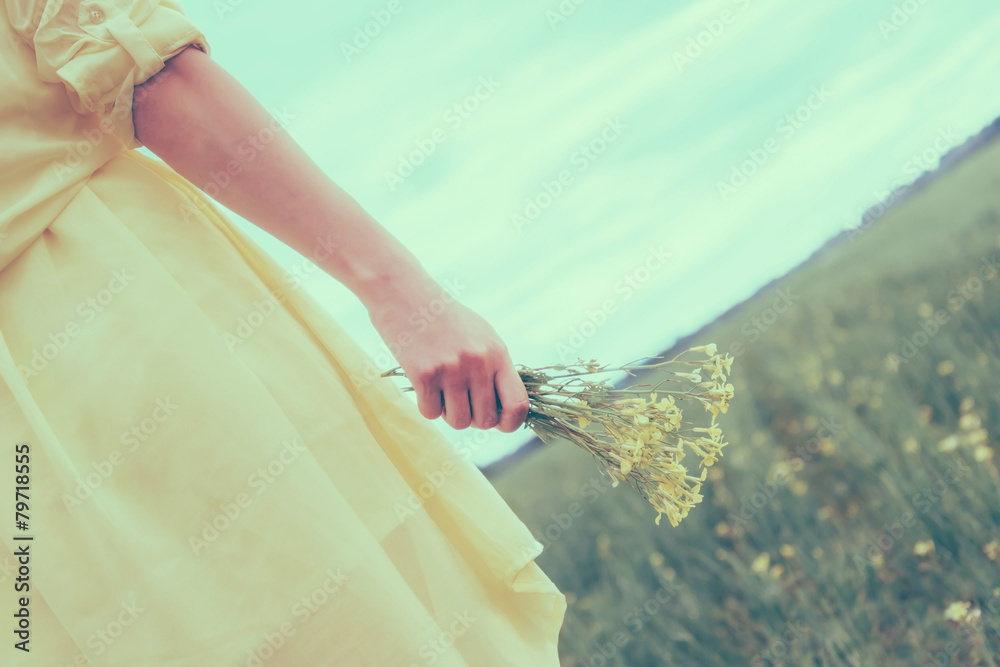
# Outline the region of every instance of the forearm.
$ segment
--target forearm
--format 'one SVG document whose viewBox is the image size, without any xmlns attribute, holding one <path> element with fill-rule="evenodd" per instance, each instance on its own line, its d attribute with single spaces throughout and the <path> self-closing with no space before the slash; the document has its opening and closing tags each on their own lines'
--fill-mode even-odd
<svg viewBox="0 0 1000 667">
<path fill-rule="evenodd" d="M 167 61 L 166 66 L 145 84 L 145 94 L 134 96 L 133 117 L 137 138 L 176 171 L 231 210 L 266 231 L 310 259 L 353 292 L 370 311 L 385 306 L 404 291 L 429 296 L 437 287 L 416 258 L 397 240 L 325 174 L 249 92 L 237 80 L 198 49 L 189 48 Z M 263 128 L 277 128 L 272 140 L 263 145 L 258 138 Z M 211 187 L 213 174 L 227 174 L 228 184 Z M 334 245 L 332 254 L 317 250 Z"/>
</svg>

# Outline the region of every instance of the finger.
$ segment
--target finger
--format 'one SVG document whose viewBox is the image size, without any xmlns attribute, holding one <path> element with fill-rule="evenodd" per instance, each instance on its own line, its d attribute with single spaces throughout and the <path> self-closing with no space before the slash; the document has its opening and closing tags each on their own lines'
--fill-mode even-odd
<svg viewBox="0 0 1000 667">
<path fill-rule="evenodd" d="M 417 396 L 418 408 L 421 414 L 427 419 L 432 420 L 441 416 L 443 408 L 443 400 L 441 390 L 436 380 L 432 379 L 424 379 L 413 383 L 415 392 Z"/>
<path fill-rule="evenodd" d="M 445 421 L 453 428 L 459 430 L 467 428 L 471 422 L 471 407 L 468 386 L 465 381 L 447 383 L 443 388 L 445 409 L 444 416 Z"/>
<path fill-rule="evenodd" d="M 474 378 L 470 385 L 470 392 L 472 412 L 472 425 L 480 429 L 491 429 L 499 423 L 498 403 L 495 386 L 495 380 L 496 372 L 487 371 L 478 378 Z"/>
<path fill-rule="evenodd" d="M 524 422 L 529 410 L 529 403 L 527 391 L 513 364 L 508 361 L 498 372 L 495 380 L 496 394 L 501 404 L 500 421 L 496 429 L 508 433 L 517 430 Z"/>
</svg>

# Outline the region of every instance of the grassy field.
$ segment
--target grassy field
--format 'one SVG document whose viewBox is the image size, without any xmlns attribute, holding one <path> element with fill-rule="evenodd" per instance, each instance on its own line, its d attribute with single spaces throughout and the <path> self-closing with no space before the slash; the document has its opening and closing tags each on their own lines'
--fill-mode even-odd
<svg viewBox="0 0 1000 667">
<path fill-rule="evenodd" d="M 737 389 L 729 412 L 718 419 L 730 444 L 704 487 L 705 498 L 677 528 L 653 525 L 655 511 L 631 488 L 603 483 L 590 456 L 562 441 L 544 446 L 491 477 L 495 486 L 546 547 L 538 561 L 570 601 L 560 643 L 565 667 L 644 666 L 710 667 L 739 665 L 842 666 L 1000 665 L 1000 480 L 995 453 L 1000 431 L 1000 278 L 993 263 L 1000 252 L 1000 142 L 993 142 L 890 211 L 885 217 L 824 252 L 705 329 L 682 346 L 716 342 L 721 352 L 740 342 L 731 380 Z M 792 305 L 774 309 L 780 291 Z"/>
</svg>

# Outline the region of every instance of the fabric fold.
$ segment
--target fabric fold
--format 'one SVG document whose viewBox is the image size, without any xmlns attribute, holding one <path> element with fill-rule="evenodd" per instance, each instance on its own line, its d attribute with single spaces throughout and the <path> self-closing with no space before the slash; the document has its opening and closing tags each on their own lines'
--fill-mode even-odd
<svg viewBox="0 0 1000 667">
<path fill-rule="evenodd" d="M 40 237 L 0 273 L 0 438 L 31 441 L 35 450 L 36 516 L 49 543 L 34 563 L 42 633 L 54 634 L 47 656 L 69 665 L 78 654 L 95 665 L 253 664 L 253 658 L 274 650 L 270 665 L 406 664 L 469 667 L 558 664 L 558 637 L 566 609 L 565 597 L 534 561 L 543 549 L 486 478 L 418 409 L 390 378 L 364 381 L 371 359 L 306 291 L 282 287 L 283 269 L 192 184 L 158 160 L 128 150 L 101 167 Z M 133 598 L 145 611 L 122 639 L 95 652 L 95 638 Z M 73 330 L 70 339 L 27 381 L 18 371 L 56 332 Z M 254 312 L 253 328 L 239 346 L 226 344 L 233 327 Z M 306 614 L 294 602 L 314 596 L 325 604 Z M 429 497 L 419 489 L 448 470 Z M 279 651 L 261 638 L 279 636 L 286 629 Z M 3 536 L 0 562 L 15 547 Z M 323 584 L 336 574 L 344 585 Z M 60 553 L 76 553 L 70 564 Z"/>
<path fill-rule="evenodd" d="M 90 0 L 85 2 L 61 0 L 5 0 L 12 29 L 34 50 L 38 74 L 42 81 L 64 84 L 72 108 L 79 114 L 97 114 L 108 129 L 120 139 L 127 149 L 143 145 L 136 139 L 132 115 L 134 88 L 148 80 L 165 66 L 165 62 L 191 45 L 211 56 L 211 47 L 204 33 L 188 19 L 182 5 L 175 0 Z"/>
</svg>

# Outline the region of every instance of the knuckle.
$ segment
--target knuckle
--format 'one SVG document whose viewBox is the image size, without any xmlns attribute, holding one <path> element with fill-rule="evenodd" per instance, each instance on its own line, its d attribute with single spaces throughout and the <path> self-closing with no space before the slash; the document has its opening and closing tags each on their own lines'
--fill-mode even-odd
<svg viewBox="0 0 1000 667">
<path fill-rule="evenodd" d="M 491 410 L 487 408 L 477 413 L 474 416 L 473 422 L 476 427 L 482 429 L 487 429 L 492 428 L 498 424 L 499 420 L 497 412 L 495 409 Z"/>
<path fill-rule="evenodd" d="M 462 365 L 462 360 L 460 356 L 453 356 L 441 360 L 437 365 L 438 372 L 445 374 L 449 374 L 454 373 L 461 369 Z"/>
<path fill-rule="evenodd" d="M 415 372 L 417 382 L 424 383 L 429 383 L 434 380 L 438 373 L 437 369 L 433 367 L 422 367 Z"/>
<path fill-rule="evenodd" d="M 464 367 L 480 367 L 485 365 L 488 351 L 486 347 L 480 347 L 476 346 L 462 350 L 459 354 L 459 362 Z"/>
<path fill-rule="evenodd" d="M 440 414 L 435 412 L 433 408 L 426 404 L 420 404 L 419 409 L 420 413 L 427 419 L 431 420 L 436 418 Z"/>
<path fill-rule="evenodd" d="M 509 352 L 507 346 L 500 341 L 493 341 L 487 345 L 486 352 L 487 357 L 497 360 L 506 359 Z"/>
<path fill-rule="evenodd" d="M 513 403 L 509 408 L 510 413 L 511 413 L 515 422 L 519 425 L 525 420 L 530 410 L 529 400 L 525 399 Z"/>
<path fill-rule="evenodd" d="M 497 427 L 501 432 L 508 433 L 514 432 L 519 426 L 512 421 L 501 421 Z"/>
</svg>

